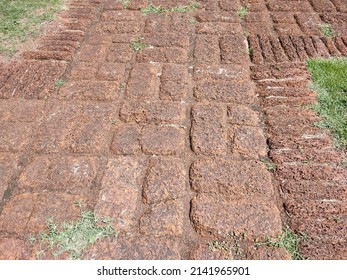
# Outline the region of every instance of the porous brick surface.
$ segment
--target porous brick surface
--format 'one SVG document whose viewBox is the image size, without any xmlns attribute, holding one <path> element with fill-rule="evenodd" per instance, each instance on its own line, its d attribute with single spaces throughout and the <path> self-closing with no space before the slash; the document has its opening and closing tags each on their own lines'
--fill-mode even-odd
<svg viewBox="0 0 347 280">
<path fill-rule="evenodd" d="M 320 118 L 303 106 L 315 101 L 315 95 L 307 87 L 308 76 L 303 62 L 308 58 L 347 55 L 346 20 L 347 7 L 342 0 L 293 1 L 279 0 L 197 0 L 198 8 L 187 12 L 143 13 L 142 9 L 150 4 L 168 9 L 190 4 L 185 0 L 130 1 L 127 8 L 118 1 L 106 0 L 74 0 L 57 17 L 61 30 L 37 38 L 37 47 L 23 53 L 19 59 L 0 64 L 0 234 L 0 259 L 34 259 L 39 245 L 29 243 L 29 237 L 46 229 L 48 219 L 53 217 L 57 223 L 76 220 L 80 212 L 79 203 L 100 217 L 110 219 L 119 237 L 100 240 L 84 251 L 84 259 L 289 259 L 289 254 L 282 248 L 256 247 L 253 241 L 280 235 L 289 215 L 289 223 L 294 230 L 313 233 L 301 246 L 304 256 L 312 258 L 346 258 L 346 170 L 340 164 L 341 154 L 333 150 L 330 134 L 312 125 Z M 338 35 L 329 40 L 320 33 L 319 24 L 330 23 Z M 263 162 L 269 156 L 278 166 L 274 177 Z M 237 15 L 239 8 L 250 3 L 244 19 Z M 132 49 L 134 42 L 140 43 L 142 50 Z M 216 241 L 226 244 L 223 248 L 213 247 Z M 53 255 L 46 253 L 42 258 L 53 259 Z"/>
</svg>

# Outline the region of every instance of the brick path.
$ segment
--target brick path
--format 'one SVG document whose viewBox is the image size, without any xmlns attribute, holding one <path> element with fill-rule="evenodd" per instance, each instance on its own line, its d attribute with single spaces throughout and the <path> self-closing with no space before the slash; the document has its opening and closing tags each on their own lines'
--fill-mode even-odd
<svg viewBox="0 0 347 280">
<path fill-rule="evenodd" d="M 282 76 L 271 70 L 276 61 L 297 63 L 302 58 L 291 59 L 289 46 L 278 52 L 267 52 L 265 48 L 274 42 L 266 36 L 280 35 L 295 42 L 295 38 L 281 32 L 282 21 L 275 21 L 277 10 L 285 13 L 289 23 L 288 11 L 307 8 L 319 12 L 312 1 L 278 1 L 269 1 L 267 10 L 264 0 L 251 1 L 251 12 L 244 21 L 235 14 L 242 4 L 238 0 L 199 1 L 199 10 L 186 13 L 143 14 L 139 9 L 148 6 L 147 0 L 132 1 L 126 10 L 118 1 L 76 0 L 70 4 L 70 10 L 61 13 L 59 20 L 65 30 L 40 38 L 40 48 L 23 54 L 23 59 L 0 66 L 0 175 L 0 258 L 35 258 L 36 247 L 28 242 L 29 234 L 44 231 L 48 218 L 53 216 L 60 222 L 77 218 L 80 210 L 73 203 L 81 200 L 100 216 L 114 218 L 113 225 L 119 233 L 117 240 L 104 240 L 91 247 L 85 254 L 86 259 L 203 259 L 238 258 L 285 259 L 290 257 L 284 250 L 265 247 L 255 248 L 253 240 L 281 234 L 284 209 L 276 184 L 286 177 L 294 167 L 282 164 L 283 150 L 275 148 L 276 138 L 285 135 L 289 130 L 277 131 L 276 121 L 286 117 L 274 110 L 275 102 L 267 106 L 268 84 Z M 276 182 L 261 160 L 269 155 L 262 114 L 264 108 L 272 151 L 270 155 L 280 165 Z M 174 1 L 152 0 L 153 5 L 169 7 L 186 5 L 187 1 Z M 216 240 L 227 241 L 230 250 L 218 248 L 212 252 L 206 244 Z M 150 47 L 137 51 L 131 49 L 130 42 L 140 39 Z M 335 43 L 343 51 L 347 50 L 345 37 L 339 37 Z M 346 15 L 343 1 L 329 1 Z M 270 13 L 276 29 L 268 31 Z M 247 53 L 248 44 L 253 49 L 251 62 Z M 300 77 L 304 71 L 300 66 L 295 74 Z M 284 203 L 289 206 L 292 195 Z M 290 86 L 285 92 L 291 97 Z M 342 193 L 347 190 L 339 183 Z M 296 23 L 302 27 L 298 15 Z M 291 110 L 288 114 L 302 114 Z M 315 122 L 315 116 L 306 118 Z M 287 71 L 294 71 L 290 64 Z M 65 81 L 61 87 L 58 80 Z M 279 9 L 276 3 L 284 4 Z M 307 76 L 302 83 L 307 83 Z"/>
</svg>

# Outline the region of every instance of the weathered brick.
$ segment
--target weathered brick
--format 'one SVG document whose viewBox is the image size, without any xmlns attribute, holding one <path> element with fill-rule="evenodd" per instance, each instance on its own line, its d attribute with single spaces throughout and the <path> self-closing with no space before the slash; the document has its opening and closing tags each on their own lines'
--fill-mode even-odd
<svg viewBox="0 0 347 280">
<path fill-rule="evenodd" d="M 69 156 L 55 157 L 42 156 L 37 157 L 24 168 L 18 180 L 18 187 L 20 191 L 24 191 L 41 192 L 49 190 L 60 191 L 67 191 L 72 194 L 92 193 L 94 186 L 96 182 L 98 173 L 97 172 L 100 161 L 91 157 L 73 157 Z"/>
<path fill-rule="evenodd" d="M 186 114 L 186 106 L 179 102 L 162 101 L 154 102 L 146 102 L 146 103 L 139 101 L 128 101 L 123 104 L 120 111 L 120 117 L 123 121 L 127 122 L 146 123 L 153 123 L 157 124 L 164 123 L 168 123 L 172 124 L 177 123 L 181 123 L 185 120 Z"/>
<path fill-rule="evenodd" d="M 117 127 L 114 133 L 112 142 L 111 146 L 111 150 L 116 154 L 129 155 L 135 154 L 141 151 L 140 142 L 139 144 L 140 132 L 140 127 L 136 125 L 122 125 L 118 127 Z"/>
<path fill-rule="evenodd" d="M 196 42 L 194 52 L 194 56 L 196 63 L 202 64 L 215 65 L 220 63 L 220 52 L 218 36 L 210 35 L 198 35 L 196 39 Z"/>
<path fill-rule="evenodd" d="M 194 162 L 191 168 L 191 172 L 192 188 L 196 191 L 200 193 L 223 194 L 232 200 L 246 199 L 250 197 L 271 197 L 274 191 L 271 182 L 271 175 L 266 169 L 263 163 L 255 161 L 235 161 L 219 159 L 202 159 Z"/>
<path fill-rule="evenodd" d="M 265 157 L 267 154 L 267 150 L 266 139 L 263 132 L 261 128 L 257 127 L 244 126 L 236 127 L 238 126 L 232 128 L 231 135 L 230 134 L 231 140 L 232 152 L 236 155 L 240 155 L 241 157 L 258 159 L 257 158 Z"/>
<path fill-rule="evenodd" d="M 157 237 L 141 235 L 131 237 L 127 236 L 121 236 L 115 241 L 109 241 L 101 240 L 88 249 L 85 255 L 85 259 L 98 259 L 121 260 L 176 260 L 181 258 L 180 251 L 180 242 L 177 240 L 169 239 L 166 237 Z"/>
<path fill-rule="evenodd" d="M 166 236 L 177 237 L 182 236 L 183 232 L 184 209 L 184 205 L 181 201 L 173 200 L 168 201 L 159 203 L 159 204 L 151 206 L 149 210 L 143 215 L 140 221 L 140 232 L 147 235 L 154 236 Z"/>
<path fill-rule="evenodd" d="M 259 118 L 256 112 L 249 107 L 241 105 L 228 105 L 228 109 L 227 113 L 228 115 L 228 119 L 231 124 L 245 125 L 254 126 L 258 126 L 259 124 Z"/>
<path fill-rule="evenodd" d="M 222 63 L 229 64 L 240 64 L 244 65 L 248 63 L 248 59 L 246 51 L 246 41 L 243 35 L 241 35 L 242 33 L 235 35 L 225 36 L 221 38 L 219 43 L 221 51 L 221 57 Z"/>
<path fill-rule="evenodd" d="M 177 127 L 168 125 L 164 126 L 160 126 L 149 125 L 143 129 L 142 134 L 141 140 L 140 140 L 143 152 L 146 154 L 156 154 L 169 155 L 178 154 L 183 152 L 185 147 L 185 129 Z"/>
<path fill-rule="evenodd" d="M 250 236 L 261 238 L 259 237 L 277 236 L 281 234 L 282 226 L 279 211 L 274 203 L 255 199 L 250 199 L 230 201 L 226 197 L 218 196 L 212 196 L 209 194 L 201 194 L 192 200 L 192 209 L 191 214 L 194 225 L 197 230 L 205 234 L 227 234 L 231 232 L 242 233 L 246 233 Z"/>
<path fill-rule="evenodd" d="M 70 104 L 62 103 L 54 106 L 45 120 L 40 127 L 37 136 L 34 146 L 37 151 L 46 151 L 55 152 L 63 150 L 67 150 L 75 152 L 98 152 L 107 151 L 108 147 L 111 142 L 113 128 L 112 123 L 118 117 L 116 107 L 111 104 L 84 104 L 80 103 Z"/>
<path fill-rule="evenodd" d="M 203 23 L 198 23 L 196 26 L 196 30 L 197 34 L 201 34 L 222 35 L 226 35 L 231 33 L 238 34 L 236 33 L 242 34 L 242 27 L 241 25 L 237 23 L 219 22 L 201 22 Z"/>
<path fill-rule="evenodd" d="M 22 240 L 16 238 L 12 238 L 0 237 L 0 260 L 19 260 L 23 259 L 24 252 L 24 248 L 25 244 Z"/>
<path fill-rule="evenodd" d="M 226 153 L 227 141 L 226 114 L 226 109 L 223 105 L 199 104 L 193 107 L 192 114 L 192 130 L 191 128 L 192 145 L 194 152 L 198 154 L 213 155 L 221 155 Z"/>
<path fill-rule="evenodd" d="M 168 64 L 163 67 L 162 72 L 161 78 L 160 95 L 160 99 L 164 100 L 179 101 L 185 98 L 189 90 L 189 80 L 187 68 L 184 66 L 172 64 Z"/>
<path fill-rule="evenodd" d="M 60 223 L 73 220 L 77 218 L 80 211 L 77 206 L 74 205 L 76 201 L 85 200 L 85 197 L 81 196 L 71 195 L 56 193 L 42 192 L 44 193 L 25 193 L 14 196 L 5 205 L 0 218 L 0 226 L 5 232 L 18 234 L 30 232 L 39 232 L 46 229 L 48 219 L 53 218 L 56 223 Z"/>
<path fill-rule="evenodd" d="M 94 62 L 77 62 L 71 70 L 70 74 L 69 79 L 74 80 L 92 80 L 95 78 L 98 68 L 98 64 Z"/>
<path fill-rule="evenodd" d="M 66 82 L 60 89 L 57 95 L 57 99 L 69 99 L 90 100 L 106 101 L 113 100 L 119 100 L 120 96 L 119 83 L 115 82 L 95 81 L 73 81 L 69 82 Z"/>
<path fill-rule="evenodd" d="M 137 61 L 140 62 L 155 62 L 168 63 L 185 64 L 188 60 L 188 55 L 187 50 L 183 48 L 173 47 L 150 47 L 152 48 L 147 48 L 142 50 L 142 51 L 137 54 Z"/>
<path fill-rule="evenodd" d="M 81 61 L 92 62 L 96 62 L 100 60 L 105 54 L 105 46 L 103 45 L 85 45 L 81 47 L 79 51 L 78 58 Z"/>
<path fill-rule="evenodd" d="M 134 53 L 132 49 L 130 47 L 129 43 L 113 43 L 109 48 L 106 53 L 106 61 L 113 63 L 117 62 L 120 63 L 126 63 L 130 61 L 131 60 Z"/>
<path fill-rule="evenodd" d="M 216 82 L 205 80 L 207 81 L 202 81 L 197 84 L 194 89 L 194 95 L 198 101 L 212 101 L 221 102 L 250 104 L 254 103 L 255 99 L 252 86 L 250 83 L 240 83 L 220 82 Z"/>
<path fill-rule="evenodd" d="M 106 80 L 119 82 L 119 83 L 123 81 L 125 77 L 125 64 L 115 63 L 103 63 L 99 69 L 97 73 L 97 78 L 101 80 Z"/>
<path fill-rule="evenodd" d="M 150 162 L 148 172 L 145 183 L 143 191 L 143 195 L 146 202 L 150 204 L 155 204 L 160 202 L 164 202 L 168 200 L 172 200 L 180 198 L 186 195 L 187 191 L 187 173 L 185 169 L 182 161 L 177 159 L 167 159 L 162 158 L 158 159 L 152 159 Z"/>
<path fill-rule="evenodd" d="M 161 67 L 157 64 L 136 64 L 133 69 L 131 73 L 130 79 L 127 88 L 127 96 L 130 98 L 145 100 L 154 100 L 158 99 L 159 93 L 160 79 Z"/>
<path fill-rule="evenodd" d="M 101 189 L 95 211 L 99 217 L 106 217 L 114 219 L 113 224 L 114 228 L 118 230 L 123 230 L 127 231 L 137 224 L 140 213 L 141 202 L 142 184 L 144 179 L 146 168 L 146 161 L 142 158 L 121 157 L 119 158 L 110 160 L 107 166 L 101 185 Z"/>
</svg>

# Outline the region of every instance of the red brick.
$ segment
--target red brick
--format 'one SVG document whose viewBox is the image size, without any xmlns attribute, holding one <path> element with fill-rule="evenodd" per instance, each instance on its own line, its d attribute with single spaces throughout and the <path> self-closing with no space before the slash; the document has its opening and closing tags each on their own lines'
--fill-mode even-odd
<svg viewBox="0 0 347 280">
<path fill-rule="evenodd" d="M 271 182 L 271 175 L 266 169 L 263 163 L 255 161 L 231 161 L 220 159 L 203 159 L 195 161 L 191 168 L 191 172 L 192 188 L 199 193 L 210 193 L 211 195 L 222 194 L 232 200 L 246 199 L 252 197 L 271 197 L 274 192 Z"/>
<path fill-rule="evenodd" d="M 111 146 L 111 150 L 116 154 L 129 155 L 135 154 L 141 151 L 140 142 L 139 144 L 140 132 L 140 128 L 136 125 L 122 125 L 118 127 L 117 127 L 114 134 Z"/>
<path fill-rule="evenodd" d="M 146 103 L 139 101 L 129 101 L 124 103 L 120 111 L 120 117 L 123 121 L 127 122 L 146 123 L 153 123 L 157 124 L 164 123 L 171 123 L 169 124 L 181 123 L 185 120 L 186 116 L 186 106 L 179 102 L 162 101 L 154 102 L 146 102 Z"/>
<path fill-rule="evenodd" d="M 82 200 L 86 197 L 55 193 L 24 193 L 12 197 L 6 204 L 0 217 L 0 223 L 1 227 L 5 232 L 14 233 L 40 232 L 46 229 L 48 219 L 53 218 L 55 222 L 59 224 L 65 222 L 73 220 L 77 218 L 79 214 L 79 210 L 77 206 L 74 206 L 75 202 Z"/>
<path fill-rule="evenodd" d="M 0 260 L 19 260 L 23 259 L 24 251 L 24 243 L 22 240 L 14 238 L 9 238 L 4 237 L 0 238 Z"/>
<path fill-rule="evenodd" d="M 141 203 L 142 183 L 144 179 L 146 168 L 146 161 L 142 158 L 120 157 L 119 158 L 110 160 L 101 183 L 101 189 L 95 211 L 99 217 L 113 218 L 113 225 L 115 229 L 127 231 L 138 224 L 141 207 Z"/>
<path fill-rule="evenodd" d="M 257 127 L 243 126 L 238 127 L 233 127 L 231 134 L 231 142 L 232 150 L 233 154 L 242 156 L 241 157 L 258 159 L 257 158 L 265 157 L 267 154 L 267 150 L 266 139 L 263 132 L 261 128 Z"/>
<path fill-rule="evenodd" d="M 161 47 L 151 47 L 153 48 L 148 48 L 141 50 L 142 51 L 137 54 L 137 61 L 140 62 L 153 62 L 170 63 L 185 64 L 188 60 L 188 55 L 187 50 L 183 48 L 171 47 L 159 48 Z"/>
<path fill-rule="evenodd" d="M 227 111 L 229 123 L 234 124 L 242 125 L 257 126 L 259 125 L 259 118 L 256 112 L 249 107 L 241 105 L 228 105 L 228 111 Z"/>
<path fill-rule="evenodd" d="M 57 95 L 58 99 L 70 99 L 91 100 L 105 101 L 112 100 L 120 100 L 120 96 L 119 85 L 117 82 L 90 81 L 71 81 L 73 82 L 68 82 L 63 85 L 60 89 Z"/>
<path fill-rule="evenodd" d="M 160 202 L 177 199 L 183 197 L 187 194 L 187 173 L 185 169 L 182 161 L 177 159 L 167 159 L 162 158 L 158 159 L 152 159 L 150 162 L 148 172 L 143 190 L 143 195 L 145 202 L 151 204 L 156 204 Z"/>
<path fill-rule="evenodd" d="M 232 201 L 228 200 L 224 197 L 218 196 L 212 196 L 209 194 L 202 194 L 192 200 L 192 205 L 191 216 L 196 230 L 204 234 L 227 234 L 231 232 L 242 233 L 247 233 L 248 236 L 257 237 L 277 236 L 280 235 L 282 228 L 280 213 L 274 203 L 253 199 L 240 200 Z"/>
<path fill-rule="evenodd" d="M 145 100 L 154 100 L 158 99 L 159 93 L 160 79 L 161 67 L 157 64 L 136 64 L 133 69 L 131 73 L 130 79 L 127 88 L 127 96 L 130 98 Z"/>
<path fill-rule="evenodd" d="M 225 36 L 221 38 L 219 43 L 221 51 L 221 57 L 222 63 L 229 64 L 240 64 L 244 65 L 248 63 L 248 58 L 246 52 L 246 41 L 245 37 L 241 35 L 243 33 L 239 32 L 241 33 L 236 35 Z"/>
<path fill-rule="evenodd" d="M 174 126 L 155 126 L 151 125 L 144 128 L 142 132 L 142 136 L 140 141 L 142 146 L 142 149 L 145 154 L 155 154 L 170 155 L 179 154 L 183 152 L 185 148 L 185 129 Z"/>
<path fill-rule="evenodd" d="M 206 80 L 195 84 L 197 84 L 194 89 L 194 95 L 198 101 L 209 101 L 224 102 L 233 103 L 250 104 L 254 103 L 255 99 L 255 95 L 253 91 L 252 85 L 249 83 L 241 83 L 233 82 L 235 83 L 225 82 L 218 82 L 210 81 Z"/>
<path fill-rule="evenodd" d="M 220 63 L 220 53 L 218 36 L 210 35 L 198 35 L 196 39 L 195 47 L 194 52 L 194 56 L 196 63 L 201 64 L 215 65 Z"/>
<path fill-rule="evenodd" d="M 100 58 L 104 56 L 105 54 L 105 47 L 102 45 L 85 45 L 81 47 L 79 51 L 78 58 L 81 61 L 92 62 L 96 62 L 100 60 Z"/>
<path fill-rule="evenodd" d="M 191 139 L 192 145 L 194 152 L 198 154 L 213 155 L 221 155 L 226 153 L 227 143 L 226 115 L 226 108 L 220 105 L 200 104 L 194 106 L 192 112 L 192 119 Z"/>
<path fill-rule="evenodd" d="M 140 232 L 146 235 L 153 236 L 159 236 L 178 237 L 182 236 L 184 229 L 183 230 L 184 212 L 184 206 L 181 201 L 173 200 L 169 200 L 171 201 L 162 202 L 156 205 L 150 206 L 150 210 L 149 210 L 141 217 L 140 224 Z"/>
<path fill-rule="evenodd" d="M 185 98 L 189 90 L 189 80 L 187 68 L 184 66 L 172 64 L 167 65 L 163 66 L 161 78 L 160 95 L 160 99 L 164 100 L 179 101 Z"/>
<path fill-rule="evenodd" d="M 130 44 L 128 43 L 113 43 L 106 52 L 106 61 L 112 63 L 126 63 L 130 61 L 131 60 L 134 53 L 132 49 L 130 48 Z"/>
<path fill-rule="evenodd" d="M 94 184 L 97 179 L 97 175 L 98 165 L 101 163 L 97 159 L 89 157 L 71 157 L 71 156 L 55 157 L 41 156 L 36 158 L 25 167 L 20 176 L 18 182 L 18 188 L 22 191 L 42 192 L 47 190 L 58 191 L 67 191 L 72 194 L 93 193 Z"/>
</svg>

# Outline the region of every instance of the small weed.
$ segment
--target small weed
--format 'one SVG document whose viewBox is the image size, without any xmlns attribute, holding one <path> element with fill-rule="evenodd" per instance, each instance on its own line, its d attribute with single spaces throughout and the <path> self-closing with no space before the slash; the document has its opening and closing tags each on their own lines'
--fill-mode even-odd
<svg viewBox="0 0 347 280">
<path fill-rule="evenodd" d="M 156 13 L 154 14 L 163 13 L 173 12 L 178 13 L 188 13 L 197 9 L 198 8 L 198 4 L 196 2 L 192 1 L 190 1 L 189 5 L 187 5 L 177 6 L 170 9 L 162 7 L 161 5 L 157 6 L 152 5 L 152 4 L 149 5 L 145 8 L 141 9 L 142 13 L 147 14 Z"/>
<path fill-rule="evenodd" d="M 118 124 L 117 123 L 117 120 L 112 120 L 111 124 L 114 125 Z"/>
<path fill-rule="evenodd" d="M 220 241 L 214 240 L 216 241 L 210 242 L 209 241 L 208 246 L 210 251 L 221 250 L 228 251 L 229 253 L 230 249 L 229 244 L 225 241 Z"/>
<path fill-rule="evenodd" d="M 293 260 L 303 260 L 304 258 L 301 254 L 300 249 L 299 251 L 298 245 L 301 240 L 306 240 L 307 236 L 305 234 L 299 233 L 301 234 L 296 234 L 296 233 L 292 231 L 287 227 L 288 228 L 283 229 L 283 233 L 279 236 L 276 238 L 267 237 L 265 241 L 266 242 L 256 242 L 255 245 L 258 246 L 267 246 L 271 247 L 284 248 L 290 253 Z"/>
<path fill-rule="evenodd" d="M 58 79 L 59 80 L 56 80 L 54 85 L 56 86 L 54 87 L 60 87 L 64 85 L 64 81 L 60 79 Z"/>
<path fill-rule="evenodd" d="M 268 171 L 275 172 L 277 169 L 276 164 L 272 162 L 269 158 L 266 158 L 259 160 L 264 163 Z"/>
<path fill-rule="evenodd" d="M 248 5 L 246 6 L 241 6 L 237 12 L 236 13 L 242 21 L 244 19 L 246 15 L 249 11 L 250 6 Z"/>
<path fill-rule="evenodd" d="M 139 51 L 149 47 L 151 46 L 146 44 L 142 41 L 142 38 L 138 38 L 130 42 L 130 47 L 135 51 Z"/>
<path fill-rule="evenodd" d="M 49 250 L 56 258 L 65 253 L 69 254 L 70 259 L 78 259 L 82 258 L 84 252 L 87 247 L 102 238 L 111 237 L 117 237 L 117 233 L 112 227 L 110 223 L 110 219 L 103 219 L 100 221 L 92 211 L 81 211 L 80 218 L 74 222 L 65 222 L 60 225 L 56 224 L 53 218 L 48 220 L 47 225 L 48 230 L 39 234 L 40 249 L 36 253 L 37 258 L 40 259 L 45 251 Z M 29 241 L 35 241 L 37 237 L 30 236 Z M 101 221 L 104 225 L 102 227 L 98 225 Z"/>
<path fill-rule="evenodd" d="M 130 3 L 131 3 L 131 0 L 118 0 L 118 2 L 120 2 L 122 4 L 123 8 L 127 9 L 128 8 Z"/>
<path fill-rule="evenodd" d="M 155 14 L 168 12 L 168 10 L 167 9 L 162 7 L 161 5 L 157 6 L 155 6 L 151 4 L 146 7 L 141 9 L 141 12 L 145 14 L 148 14 L 155 13 Z"/>
<path fill-rule="evenodd" d="M 197 22 L 196 18 L 190 18 L 189 21 L 190 24 L 196 24 Z"/>
<path fill-rule="evenodd" d="M 335 33 L 332 28 L 330 24 L 324 23 L 319 26 L 321 31 L 323 35 L 324 36 L 330 38 L 331 38 L 335 37 Z"/>
<path fill-rule="evenodd" d="M 251 48 L 247 48 L 246 50 L 246 54 L 251 55 L 253 54 L 253 49 Z"/>
</svg>

